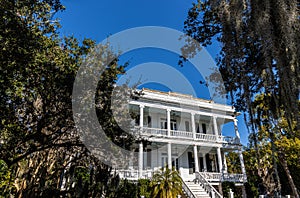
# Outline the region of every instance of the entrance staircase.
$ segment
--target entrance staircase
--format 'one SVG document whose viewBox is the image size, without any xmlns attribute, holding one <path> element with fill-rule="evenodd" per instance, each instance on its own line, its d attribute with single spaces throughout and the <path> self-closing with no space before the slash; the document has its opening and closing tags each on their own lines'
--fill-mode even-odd
<svg viewBox="0 0 300 198">
<path fill-rule="evenodd" d="M 193 181 L 183 181 L 182 179 L 183 189 L 183 190 L 185 197 L 190 198 L 223 198 L 223 197 L 200 173 L 196 173 L 196 179 Z"/>
<path fill-rule="evenodd" d="M 190 198 L 190 197 L 201 198 L 211 198 L 211 197 L 208 192 L 206 192 L 204 188 L 198 183 L 191 182 L 189 181 L 190 182 L 185 182 L 186 185 L 192 193 L 193 196 L 189 195 L 191 196 L 185 195 Z"/>
</svg>

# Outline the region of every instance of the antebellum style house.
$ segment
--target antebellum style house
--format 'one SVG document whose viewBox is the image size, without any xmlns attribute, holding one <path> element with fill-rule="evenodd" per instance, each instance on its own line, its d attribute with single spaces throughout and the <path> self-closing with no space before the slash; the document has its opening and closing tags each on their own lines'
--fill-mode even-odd
<svg viewBox="0 0 300 198">
<path fill-rule="evenodd" d="M 187 95 L 170 92 L 163 92 L 146 89 L 143 89 L 139 100 L 130 100 L 130 111 L 136 115 L 136 128 L 133 132 L 138 136 L 150 141 L 147 145 L 140 143 L 137 149 L 138 153 L 138 161 L 126 170 L 118 170 L 120 177 L 135 180 L 139 178 L 151 178 L 154 171 L 168 165 L 168 167 L 174 167 L 178 170 L 183 181 L 184 187 L 186 194 L 191 194 L 187 197 L 205 197 L 196 194 L 206 193 L 202 192 L 197 192 L 192 184 L 192 180 L 200 183 L 199 190 L 202 185 L 211 197 L 219 195 L 213 186 L 219 185 L 223 181 L 231 181 L 238 185 L 242 185 L 247 180 L 245 170 L 240 141 L 240 137 L 237 126 L 237 122 L 235 109 L 231 106 L 215 103 L 211 101 L 197 98 Z M 239 156 L 241 167 L 240 173 L 227 173 L 227 168 L 225 154 L 229 152 L 237 152 Z M 221 129 L 223 125 L 227 125 L 232 124 L 232 136 L 223 136 Z"/>
</svg>

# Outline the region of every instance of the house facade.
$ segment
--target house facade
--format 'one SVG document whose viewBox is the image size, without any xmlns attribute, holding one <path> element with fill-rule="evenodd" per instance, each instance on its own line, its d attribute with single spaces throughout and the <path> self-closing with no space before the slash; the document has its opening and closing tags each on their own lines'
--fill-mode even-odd
<svg viewBox="0 0 300 198">
<path fill-rule="evenodd" d="M 129 104 L 131 113 L 135 116 L 135 130 L 133 130 L 134 135 L 138 136 L 146 140 L 151 143 L 146 145 L 141 142 L 137 147 L 138 157 L 138 161 L 126 170 L 119 170 L 119 175 L 123 178 L 135 180 L 139 178 L 151 178 L 154 171 L 168 165 L 168 167 L 174 167 L 178 170 L 183 181 L 191 181 L 200 176 L 212 185 L 217 185 L 223 181 L 231 181 L 237 184 L 242 184 L 247 181 L 243 158 L 239 132 L 237 126 L 237 114 L 232 106 L 214 103 L 213 101 L 205 100 L 182 94 L 170 92 L 163 92 L 146 89 L 143 89 L 138 100 L 131 100 Z M 241 168 L 240 173 L 228 173 L 225 155 L 229 152 L 237 152 L 240 160 Z M 233 125 L 230 137 L 222 135 L 222 125 Z"/>
</svg>

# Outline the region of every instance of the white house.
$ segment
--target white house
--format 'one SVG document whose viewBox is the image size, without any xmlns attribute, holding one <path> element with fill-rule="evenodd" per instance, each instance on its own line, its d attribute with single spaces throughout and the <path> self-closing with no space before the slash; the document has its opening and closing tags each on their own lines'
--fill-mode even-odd
<svg viewBox="0 0 300 198">
<path fill-rule="evenodd" d="M 201 183 L 210 183 L 207 185 L 217 185 L 223 181 L 231 181 L 241 185 L 247 180 L 242 153 L 239 132 L 237 126 L 237 114 L 232 106 L 220 104 L 186 95 L 172 92 L 163 92 L 146 89 L 142 89 L 142 94 L 138 100 L 130 100 L 130 112 L 135 115 L 136 121 L 136 129 L 134 133 L 147 140 L 152 143 L 145 147 L 141 142 L 136 150 L 139 152 L 137 162 L 127 169 L 117 170 L 122 178 L 137 180 L 139 178 L 150 178 L 155 170 L 165 166 L 174 167 L 178 170 L 185 184 L 198 178 Z M 228 174 L 225 155 L 228 152 L 238 152 L 241 166 L 241 174 Z M 222 125 L 233 124 L 232 136 L 223 136 L 221 131 Z"/>
</svg>

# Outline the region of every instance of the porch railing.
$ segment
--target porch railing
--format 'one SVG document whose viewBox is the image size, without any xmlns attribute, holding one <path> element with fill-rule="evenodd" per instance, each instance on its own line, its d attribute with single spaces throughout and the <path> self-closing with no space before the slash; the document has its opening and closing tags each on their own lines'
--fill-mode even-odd
<svg viewBox="0 0 300 198">
<path fill-rule="evenodd" d="M 243 183 L 241 182 L 246 182 L 246 178 L 245 175 L 241 174 L 237 174 L 223 173 L 222 176 L 223 178 L 222 179 L 223 181 L 238 182 Z"/>
<path fill-rule="evenodd" d="M 137 180 L 139 179 L 138 175 L 139 176 L 138 170 L 132 169 L 118 169 L 116 172 L 119 174 L 120 178 L 125 179 L 125 178 L 129 180 Z M 143 170 L 142 174 L 142 178 L 145 179 L 149 179 L 153 177 L 154 171 L 152 170 Z"/>
<path fill-rule="evenodd" d="M 196 133 L 196 139 L 200 140 L 209 141 L 217 142 L 219 140 L 220 136 L 212 135 L 210 134 Z"/>
<path fill-rule="evenodd" d="M 183 131 L 171 130 L 170 132 L 170 136 L 175 137 L 181 137 L 179 138 L 183 137 L 191 139 L 193 139 L 193 133 L 191 132 Z"/>
<path fill-rule="evenodd" d="M 194 138 L 193 132 L 174 130 L 170 130 L 170 137 L 175 138 L 181 138 L 199 141 L 212 142 L 216 142 L 230 144 L 239 144 L 239 141 L 235 138 L 227 136 L 216 135 L 200 133 L 196 133 Z M 159 137 L 168 137 L 168 133 L 167 129 L 152 128 L 148 127 L 143 127 L 140 131 L 140 127 L 136 127 L 134 131 L 134 133 L 138 133 L 142 135 L 154 136 Z"/>
<path fill-rule="evenodd" d="M 243 183 L 245 180 L 245 178 L 243 174 L 238 174 L 226 173 L 222 173 L 204 172 L 199 172 L 205 179 L 211 182 L 218 182 L 223 181 L 238 182 Z"/>
<path fill-rule="evenodd" d="M 245 178 L 243 174 L 222 173 L 206 172 L 199 172 L 195 174 L 201 174 L 201 176 L 205 178 L 208 182 L 219 182 L 226 181 L 242 183 L 245 182 Z M 120 178 L 125 178 L 129 180 L 138 180 L 138 170 L 134 169 L 118 169 L 117 172 L 119 174 Z M 154 170 L 148 169 L 150 170 L 143 170 L 142 174 L 142 178 L 147 179 L 153 178 L 152 177 L 154 173 Z"/>
<path fill-rule="evenodd" d="M 119 175 L 119 177 L 123 179 L 134 180 L 138 180 L 138 170 L 136 170 L 120 169 L 116 171 Z"/>
<path fill-rule="evenodd" d="M 195 175 L 196 175 L 196 179 L 198 179 L 201 185 L 202 185 L 206 192 L 210 193 L 211 197 L 214 198 L 223 198 L 221 194 L 211 185 L 205 177 L 198 172 L 196 172 Z"/>
</svg>

